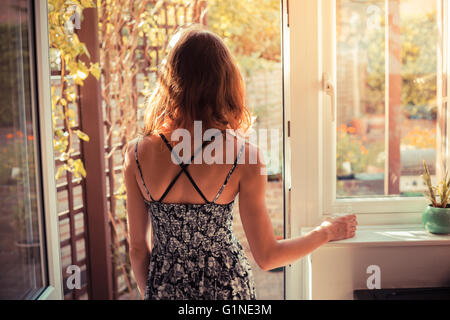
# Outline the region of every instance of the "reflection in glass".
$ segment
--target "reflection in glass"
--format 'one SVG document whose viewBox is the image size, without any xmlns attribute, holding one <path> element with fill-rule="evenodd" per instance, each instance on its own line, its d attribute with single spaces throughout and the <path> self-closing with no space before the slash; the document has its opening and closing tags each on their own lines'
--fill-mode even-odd
<svg viewBox="0 0 450 320">
<path fill-rule="evenodd" d="M 208 28 L 220 35 L 230 49 L 238 64 L 245 82 L 246 92 L 246 102 L 255 117 L 255 123 L 253 129 L 257 132 L 258 145 L 264 154 L 267 167 L 268 181 L 267 185 L 266 198 L 267 209 L 273 225 L 275 235 L 278 239 L 282 239 L 284 235 L 283 172 L 283 118 L 282 85 L 281 42 L 281 13 L 279 0 L 245 0 L 210 0 L 208 4 Z M 239 207 L 236 203 L 234 210 L 234 219 L 233 230 L 242 245 L 251 264 L 254 278 L 258 299 L 284 299 L 284 283 L 283 268 L 276 269 L 265 272 L 256 263 L 252 255 L 239 215 Z M 264 41 L 260 40 L 264 33 Z"/>
<path fill-rule="evenodd" d="M 337 0 L 337 97 L 338 101 L 337 120 L 337 153 L 336 157 L 337 191 L 337 198 L 377 196 L 420 196 L 425 189 L 420 175 L 423 171 L 422 160 L 426 160 L 434 175 L 436 170 L 437 73 L 438 37 L 436 1 L 420 0 L 377 0 L 365 1 Z M 389 27 L 386 31 L 386 16 L 389 16 Z"/>
<path fill-rule="evenodd" d="M 31 298 L 44 284 L 41 256 L 41 242 L 39 228 L 39 214 L 37 192 L 35 129 L 33 125 L 33 100 L 31 53 L 31 38 L 32 26 L 30 18 L 31 14 L 31 1 L 4 0 L 0 2 L 0 40 L 1 44 L 0 59 L 0 200 L 0 299 L 20 299 Z"/>
</svg>

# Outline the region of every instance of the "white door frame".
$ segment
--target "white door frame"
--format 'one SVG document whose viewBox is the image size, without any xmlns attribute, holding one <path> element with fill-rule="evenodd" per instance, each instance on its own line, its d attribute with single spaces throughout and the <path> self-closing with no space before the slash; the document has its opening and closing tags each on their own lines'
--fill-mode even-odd
<svg viewBox="0 0 450 320">
<path fill-rule="evenodd" d="M 62 276 L 59 231 L 59 224 L 57 210 L 56 188 L 55 175 L 55 165 L 53 143 L 54 136 L 53 131 L 51 97 L 49 51 L 48 15 L 47 0 L 34 0 L 35 45 L 36 63 L 35 69 L 36 73 L 37 105 L 37 117 L 40 139 L 40 155 L 42 187 L 41 193 L 42 197 L 42 206 L 44 210 L 43 216 L 45 229 L 43 235 L 46 260 L 48 285 L 37 299 L 41 300 L 46 299 L 53 300 L 58 299 L 63 299 Z"/>
<path fill-rule="evenodd" d="M 291 238 L 301 235 L 301 229 L 315 224 L 312 218 L 322 211 L 318 206 L 322 203 L 321 194 L 321 179 L 317 179 L 321 172 L 322 165 L 318 156 L 321 143 L 321 137 L 317 135 L 317 126 L 321 125 L 321 108 L 323 99 L 320 89 L 322 70 L 322 59 L 320 47 L 322 32 L 317 20 L 320 16 L 321 1 L 283 0 L 283 49 L 285 125 L 288 129 L 289 133 L 285 135 L 286 197 L 286 237 Z M 308 257 L 286 267 L 286 276 L 285 286 L 287 300 L 310 298 L 307 273 Z"/>
</svg>

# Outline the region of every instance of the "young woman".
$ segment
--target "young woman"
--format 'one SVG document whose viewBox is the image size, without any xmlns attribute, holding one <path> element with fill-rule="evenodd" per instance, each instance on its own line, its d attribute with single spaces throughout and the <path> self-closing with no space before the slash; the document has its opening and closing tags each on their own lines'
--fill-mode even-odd
<svg viewBox="0 0 450 320">
<path fill-rule="evenodd" d="M 173 149 L 181 133 L 188 133 L 191 137 L 195 136 L 194 122 L 202 126 L 201 135 L 208 129 L 217 129 L 219 133 L 231 130 L 235 132 L 247 132 L 251 123 L 250 114 L 245 105 L 243 80 L 228 49 L 218 36 L 199 27 L 191 27 L 178 33 L 171 42 L 169 53 L 160 70 L 157 87 L 150 100 L 145 119 L 145 127 L 142 137 L 129 143 L 125 161 L 124 175 L 126 183 L 131 265 L 141 294 L 145 294 L 145 299 L 255 299 L 256 295 L 250 267 L 242 247 L 232 232 L 233 207 L 235 198 L 239 193 L 239 212 L 251 251 L 258 265 L 265 270 L 287 265 L 308 254 L 326 242 L 354 237 L 357 223 L 354 214 L 325 222 L 310 233 L 298 238 L 276 241 L 266 207 L 265 198 L 267 178 L 264 174 L 264 162 L 257 147 L 247 142 L 237 134 L 217 134 L 213 140 L 216 146 L 223 146 L 224 152 L 212 152 L 215 161 L 202 161 L 203 150 L 210 143 L 206 142 L 200 147 L 192 140 L 187 143 L 194 152 L 177 152 Z M 248 160 L 255 154 L 257 162 Z M 230 152 L 234 161 L 230 162 Z"/>
</svg>

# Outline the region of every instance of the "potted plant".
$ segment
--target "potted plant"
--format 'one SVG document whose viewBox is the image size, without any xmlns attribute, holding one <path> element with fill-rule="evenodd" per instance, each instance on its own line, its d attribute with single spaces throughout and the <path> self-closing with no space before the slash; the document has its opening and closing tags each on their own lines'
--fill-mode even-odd
<svg viewBox="0 0 450 320">
<path fill-rule="evenodd" d="M 435 234 L 450 234 L 450 179 L 448 179 L 448 172 L 446 169 L 444 177 L 437 186 L 433 186 L 430 173 L 427 165 L 425 161 L 423 161 L 424 169 L 423 179 L 428 189 L 425 193 L 426 197 L 430 200 L 431 204 L 424 209 L 422 216 L 422 221 L 425 229 L 429 232 Z"/>
</svg>

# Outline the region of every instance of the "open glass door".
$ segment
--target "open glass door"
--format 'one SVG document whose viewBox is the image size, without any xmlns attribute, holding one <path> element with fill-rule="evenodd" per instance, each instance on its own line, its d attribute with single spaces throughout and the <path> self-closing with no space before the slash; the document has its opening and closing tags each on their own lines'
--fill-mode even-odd
<svg viewBox="0 0 450 320">
<path fill-rule="evenodd" d="M 48 182 L 54 180 L 52 166 L 48 166 L 41 161 L 48 158 L 53 161 L 52 156 L 42 155 L 43 138 L 48 139 L 50 147 L 53 139 L 44 132 L 51 132 L 51 115 L 48 111 L 50 104 L 39 109 L 39 100 L 44 97 L 42 89 L 50 80 L 37 71 L 37 64 L 41 62 L 39 69 L 45 68 L 45 60 L 42 53 L 48 51 L 48 45 L 37 45 L 38 41 L 47 39 L 41 37 L 39 21 L 46 31 L 47 16 L 35 16 L 43 11 L 42 7 L 45 1 L 18 0 L 5 0 L 0 3 L 0 38 L 2 50 L 0 54 L 1 64 L 0 73 L 0 133 L 1 149 L 0 188 L 2 203 L 0 207 L 0 299 L 31 299 L 51 297 L 55 298 L 59 296 L 59 264 L 58 247 L 47 241 L 58 237 L 54 218 L 48 219 L 56 211 L 51 211 L 49 200 L 54 191 Z M 49 249 L 55 251 L 49 254 Z M 47 102 L 50 95 L 48 91 Z"/>
<path fill-rule="evenodd" d="M 267 179 L 266 204 L 274 228 L 275 236 L 279 239 L 284 238 L 285 220 L 284 186 L 286 182 L 286 176 L 284 168 L 284 121 L 283 88 L 282 47 L 282 0 L 249 0 L 245 1 L 237 0 L 209 0 L 207 4 L 207 27 L 222 37 L 230 49 L 238 64 L 245 82 L 246 90 L 246 103 L 255 117 L 254 132 L 250 136 L 250 142 L 255 143 L 263 151 L 267 169 Z M 284 267 L 268 271 L 261 270 L 253 258 L 241 223 L 238 211 L 238 204 L 235 209 L 233 230 L 243 247 L 251 265 L 255 283 L 257 299 L 264 300 L 280 300 L 285 298 Z M 260 38 L 263 33 L 265 38 Z"/>
</svg>

